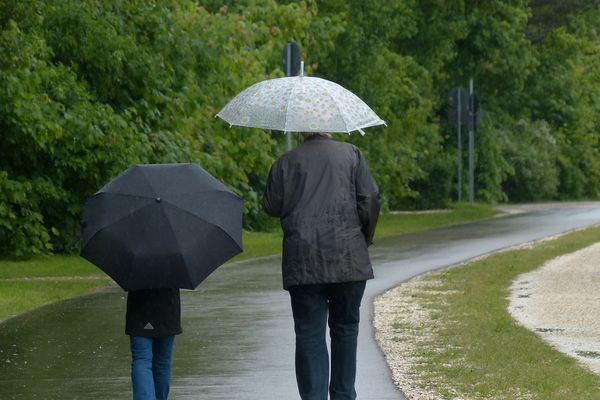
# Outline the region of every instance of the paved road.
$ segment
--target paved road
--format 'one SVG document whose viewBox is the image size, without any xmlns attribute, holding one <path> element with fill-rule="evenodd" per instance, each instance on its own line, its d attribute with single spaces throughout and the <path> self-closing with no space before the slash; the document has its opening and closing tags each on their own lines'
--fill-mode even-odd
<svg viewBox="0 0 600 400">
<path fill-rule="evenodd" d="M 178 337 L 174 355 L 173 398 L 180 400 L 195 399 L 226 400 L 245 399 L 278 400 L 297 399 L 293 369 L 293 331 L 287 294 L 281 290 L 279 259 L 275 257 L 223 266 L 195 291 L 185 291 L 182 296 L 184 334 Z M 129 399 L 129 358 L 127 337 L 123 334 L 124 294 L 115 287 L 104 292 L 52 305 L 0 325 L 0 399 L 84 399 L 88 400 Z M 393 385 L 385 361 L 374 340 L 371 324 L 373 298 L 378 294 L 418 274 L 458 263 L 495 250 L 545 237 L 576 228 L 600 223 L 600 203 L 580 203 L 573 205 L 549 205 L 523 208 L 524 213 L 424 233 L 405 235 L 382 240 L 371 250 L 377 278 L 369 282 L 365 296 L 359 342 L 359 364 L 357 388 L 361 400 L 403 399 L 402 395 Z"/>
</svg>

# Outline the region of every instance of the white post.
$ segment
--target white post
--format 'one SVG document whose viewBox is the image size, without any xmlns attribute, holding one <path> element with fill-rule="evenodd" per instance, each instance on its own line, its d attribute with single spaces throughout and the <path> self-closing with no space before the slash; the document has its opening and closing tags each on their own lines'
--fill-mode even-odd
<svg viewBox="0 0 600 400">
<path fill-rule="evenodd" d="M 461 93 L 465 89 L 459 88 L 457 95 L 457 146 L 457 200 L 459 203 L 462 199 L 462 139 L 461 135 L 462 115 L 462 103 L 467 99 L 461 99 Z"/>
<path fill-rule="evenodd" d="M 469 118 L 470 118 L 468 126 L 469 126 L 469 202 L 472 203 L 474 202 L 474 127 L 475 123 L 474 100 L 474 86 L 473 79 L 471 79 L 469 85 Z"/>
</svg>

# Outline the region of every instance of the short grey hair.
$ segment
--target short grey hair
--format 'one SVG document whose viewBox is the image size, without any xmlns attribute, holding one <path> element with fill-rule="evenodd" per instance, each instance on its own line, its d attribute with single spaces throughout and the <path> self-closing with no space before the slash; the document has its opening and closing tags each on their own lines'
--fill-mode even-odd
<svg viewBox="0 0 600 400">
<path fill-rule="evenodd" d="M 332 137 L 331 133 L 323 132 L 302 132 L 302 135 L 304 139 L 317 136 L 330 138 Z"/>
</svg>

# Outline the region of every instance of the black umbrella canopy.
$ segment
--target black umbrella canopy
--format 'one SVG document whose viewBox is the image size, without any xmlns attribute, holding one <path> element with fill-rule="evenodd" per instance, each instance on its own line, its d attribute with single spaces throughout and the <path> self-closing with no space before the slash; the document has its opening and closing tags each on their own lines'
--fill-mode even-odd
<svg viewBox="0 0 600 400">
<path fill-rule="evenodd" d="M 242 220 L 243 200 L 226 186 L 196 164 L 149 164 L 132 166 L 101 189 L 85 203 L 83 215 L 81 255 L 102 269 L 125 290 L 152 288 L 182 288 L 193 289 L 221 264 L 242 251 Z"/>
</svg>

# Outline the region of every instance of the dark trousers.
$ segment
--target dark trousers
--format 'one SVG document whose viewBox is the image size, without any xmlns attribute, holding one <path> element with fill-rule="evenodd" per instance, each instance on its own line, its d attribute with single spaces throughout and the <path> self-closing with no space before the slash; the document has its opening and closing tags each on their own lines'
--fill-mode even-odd
<svg viewBox="0 0 600 400">
<path fill-rule="evenodd" d="M 364 293 L 366 281 L 295 286 L 289 288 L 296 336 L 296 345 L 295 362 L 297 383 L 302 400 L 327 400 L 328 387 L 331 400 L 354 400 L 356 396 L 355 386 L 357 341 L 360 316 L 360 304 Z M 331 379 L 329 379 L 329 358 L 326 341 L 326 327 L 328 321 L 331 340 Z"/>
</svg>

